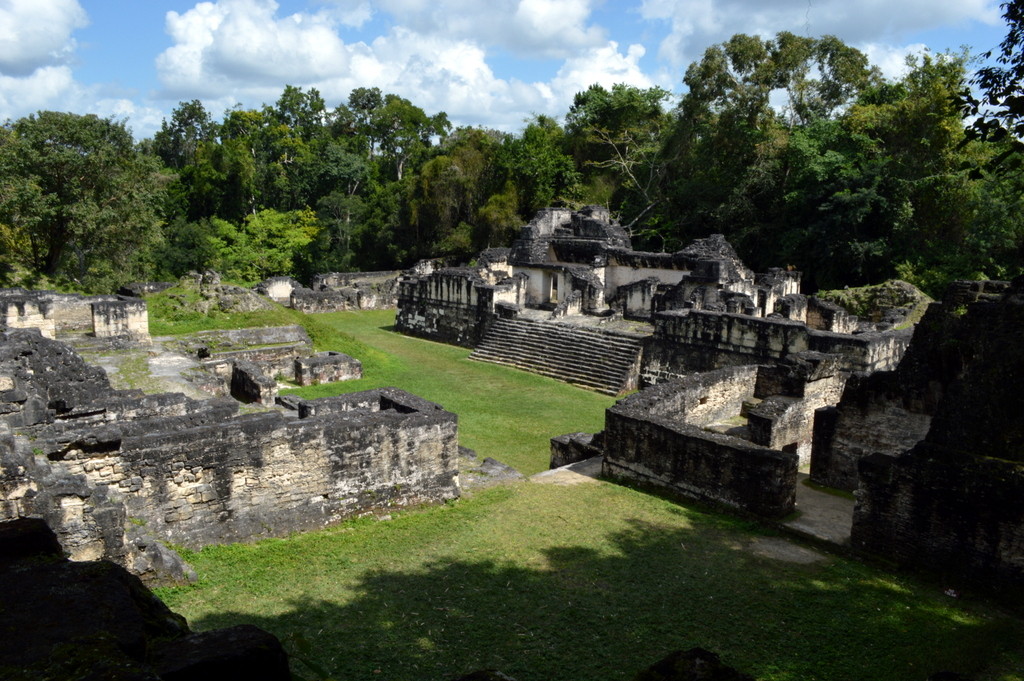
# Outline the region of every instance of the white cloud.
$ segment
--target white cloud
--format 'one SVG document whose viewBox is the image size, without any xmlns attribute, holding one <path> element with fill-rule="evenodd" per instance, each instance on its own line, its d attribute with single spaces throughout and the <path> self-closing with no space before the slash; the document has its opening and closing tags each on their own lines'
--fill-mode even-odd
<svg viewBox="0 0 1024 681">
<path fill-rule="evenodd" d="M 551 84 L 556 94 L 556 100 L 560 108 L 554 115 L 563 115 L 571 104 L 575 94 L 595 83 L 608 88 L 618 83 L 647 88 L 657 84 L 640 68 L 639 61 L 645 53 L 643 46 L 636 44 L 629 46 L 625 54 L 620 51 L 617 42 L 611 41 L 607 45 L 590 50 L 566 61 Z"/>
<path fill-rule="evenodd" d="M 0 4 L 0 73 L 9 76 L 31 76 L 36 69 L 64 64 L 74 50 L 75 43 L 71 36 L 73 30 L 87 25 L 87 15 L 76 0 L 7 0 Z"/>
<path fill-rule="evenodd" d="M 73 79 L 71 69 L 65 66 L 47 66 L 36 69 L 31 75 L 24 77 L 13 77 L 0 75 L 0 122 L 9 119 L 15 119 L 37 110 L 60 107 L 68 93 L 74 90 L 76 86 Z"/>
<path fill-rule="evenodd" d="M 379 5 L 407 27 L 420 34 L 473 41 L 485 45 L 501 48 L 520 55 L 565 58 L 582 49 L 600 46 L 608 40 L 605 29 L 589 22 L 594 0 L 491 0 L 482 6 L 480 0 L 380 0 Z"/>
<path fill-rule="evenodd" d="M 335 30 L 337 18 L 331 10 L 313 14 L 296 13 L 282 18 L 275 16 L 279 5 L 272 0 L 221 0 L 217 3 L 203 2 L 184 13 L 168 12 L 166 21 L 167 31 L 176 44 L 158 56 L 156 62 L 159 76 L 169 96 L 214 96 L 228 92 L 244 93 L 254 88 L 276 87 L 280 90 L 287 83 L 298 83 L 338 76 L 347 72 L 350 52 Z"/>
<path fill-rule="evenodd" d="M 846 0 L 774 0 L 770 3 L 757 0 L 643 0 L 640 12 L 645 19 L 667 22 L 671 27 L 668 35 L 660 43 L 659 56 L 679 69 L 700 58 L 705 47 L 724 41 L 735 33 L 769 36 L 783 30 L 816 37 L 830 33 L 855 46 L 899 43 L 900 35 L 975 20 L 994 25 L 1000 22 L 998 0 L 867 0 L 856 1 Z"/>
</svg>

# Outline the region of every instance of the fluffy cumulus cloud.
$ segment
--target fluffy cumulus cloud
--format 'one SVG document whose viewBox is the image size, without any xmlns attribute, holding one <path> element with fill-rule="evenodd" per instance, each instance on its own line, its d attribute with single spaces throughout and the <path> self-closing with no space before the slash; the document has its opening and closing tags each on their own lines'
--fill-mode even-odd
<svg viewBox="0 0 1024 681">
<path fill-rule="evenodd" d="M 76 0 L 7 0 L 0 3 L 0 120 L 17 117 L 36 110 L 51 107 L 62 101 L 67 94 L 78 90 L 71 69 L 67 64 L 73 55 L 76 46 L 72 33 L 87 24 L 87 16 Z"/>
<path fill-rule="evenodd" d="M 699 58 L 707 46 L 721 42 L 737 32 L 769 36 L 783 30 L 814 36 L 833 34 L 852 45 L 863 48 L 874 45 L 881 55 L 881 46 L 898 44 L 901 35 L 943 26 L 953 26 L 973 19 L 995 25 L 1001 21 L 997 0 L 905 0 L 899 3 L 888 0 L 778 0 L 768 3 L 757 0 L 642 0 L 640 12 L 644 18 L 668 23 L 671 29 L 659 46 L 659 57 L 679 68 Z"/>
<path fill-rule="evenodd" d="M 366 41 L 344 41 L 345 27 L 368 21 L 373 13 L 362 4 L 352 2 L 323 4 L 319 13 L 282 15 L 274 0 L 221 0 L 201 3 L 184 13 L 167 13 L 167 32 L 175 43 L 156 59 L 166 96 L 179 99 L 230 95 L 245 105 L 273 101 L 285 84 L 317 88 L 330 103 L 343 102 L 354 87 L 373 86 L 404 96 L 429 112 L 444 110 L 454 122 L 516 130 L 530 113 L 563 114 L 575 93 L 596 82 L 608 85 L 618 82 L 649 85 L 638 64 L 645 51 L 638 44 L 622 49 L 589 22 L 589 0 L 523 0 L 500 2 L 481 14 L 477 0 L 381 0 L 374 7 L 395 19 L 385 32 Z M 496 76 L 489 60 L 494 49 L 530 54 L 535 60 L 554 60 L 549 80 L 536 82 Z"/>
<path fill-rule="evenodd" d="M 590 22 L 593 0 L 491 0 L 484 5 L 478 0 L 379 0 L 378 5 L 408 28 L 420 34 L 472 41 L 532 57 L 567 58 L 579 50 L 599 46 L 607 41 L 606 30 Z"/>
<path fill-rule="evenodd" d="M 157 57 L 157 70 L 169 96 L 213 97 L 228 92 L 280 88 L 286 83 L 331 78 L 347 71 L 350 51 L 336 32 L 337 13 L 332 11 L 310 14 L 298 13 L 282 17 L 277 16 L 278 4 L 272 0 L 221 0 L 215 3 L 203 2 L 183 13 L 167 12 L 166 29 L 175 44 Z"/>
<path fill-rule="evenodd" d="M 0 3 L 0 73 L 6 76 L 21 77 L 31 76 L 36 70 L 63 64 L 67 61 L 76 46 L 71 33 L 87 24 L 87 15 L 76 0 L 7 0 Z"/>
</svg>

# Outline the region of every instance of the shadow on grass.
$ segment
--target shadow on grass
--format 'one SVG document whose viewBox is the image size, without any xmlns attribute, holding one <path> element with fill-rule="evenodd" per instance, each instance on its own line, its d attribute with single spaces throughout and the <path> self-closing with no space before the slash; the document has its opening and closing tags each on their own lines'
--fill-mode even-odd
<svg viewBox="0 0 1024 681">
<path fill-rule="evenodd" d="M 1022 639 L 1020 622 L 883 576 L 862 565 L 828 557 L 815 564 L 788 563 L 757 556 L 744 545 L 744 535 L 711 522 L 697 529 L 682 529 L 632 520 L 601 549 L 573 546 L 547 547 L 530 560 L 461 559 L 429 563 L 411 571 L 378 569 L 360 577 L 355 597 L 343 603 L 330 602 L 315 586 L 331 579 L 330 559 L 283 615 L 268 618 L 226 611 L 191 622 L 200 630 L 249 621 L 279 635 L 293 654 L 297 638 L 310 642 L 312 661 L 337 679 L 442 680 L 482 668 L 498 668 L 520 681 L 568 679 L 626 679 L 674 649 L 698 645 L 718 652 L 725 662 L 760 679 L 924 680 L 931 672 L 946 669 L 977 676 L 993 659 L 1006 658 Z M 293 670 L 305 677 L 310 670 L 293 657 Z"/>
</svg>

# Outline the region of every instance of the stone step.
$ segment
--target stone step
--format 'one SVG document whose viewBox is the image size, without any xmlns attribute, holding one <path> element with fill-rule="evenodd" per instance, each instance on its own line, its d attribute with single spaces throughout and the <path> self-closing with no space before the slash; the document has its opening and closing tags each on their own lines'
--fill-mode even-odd
<svg viewBox="0 0 1024 681">
<path fill-rule="evenodd" d="M 584 361 L 591 364 L 614 366 L 621 366 L 624 362 L 631 363 L 635 358 L 636 352 L 628 353 L 618 353 L 607 356 L 601 356 L 601 348 L 575 348 L 569 347 L 554 355 L 550 354 L 552 346 L 539 344 L 535 345 L 529 345 L 509 343 L 496 343 L 485 346 L 481 345 L 475 351 L 479 353 L 489 353 L 497 355 L 518 355 L 543 357 L 547 356 L 576 361 Z"/>
<path fill-rule="evenodd" d="M 553 334 L 542 327 L 538 329 L 501 326 L 495 325 L 480 343 L 480 347 L 504 343 L 519 343 L 529 345 L 548 345 L 553 341 L 568 341 L 572 346 L 596 348 L 610 354 L 633 354 L 639 345 L 637 340 L 619 338 L 609 335 L 582 330 L 577 334 L 567 331 Z"/>
<path fill-rule="evenodd" d="M 638 339 L 552 322 L 517 319 L 512 320 L 498 319 L 469 358 L 513 367 L 543 375 L 608 394 L 617 395 L 625 390 L 635 369 L 641 349 Z"/>
<path fill-rule="evenodd" d="M 482 353 L 478 355 L 474 355 L 472 359 L 512 365 L 528 370 L 532 367 L 536 367 L 538 372 L 545 371 L 567 377 L 578 376 L 582 379 L 598 380 L 602 383 L 617 384 L 625 379 L 624 372 L 608 368 L 583 372 L 579 371 L 578 366 L 547 362 L 533 361 L 529 358 L 515 357 Z"/>
</svg>

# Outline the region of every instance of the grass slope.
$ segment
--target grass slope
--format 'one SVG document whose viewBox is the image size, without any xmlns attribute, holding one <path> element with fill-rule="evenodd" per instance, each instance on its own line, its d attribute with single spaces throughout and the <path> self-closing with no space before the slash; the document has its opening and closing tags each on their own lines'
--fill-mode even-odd
<svg viewBox="0 0 1024 681">
<path fill-rule="evenodd" d="M 358 342 L 386 353 L 388 359 L 364 365 L 364 379 L 288 391 L 311 398 L 392 385 L 409 391 L 439 404 L 460 416 L 459 431 L 460 443 L 477 451 L 480 456 L 491 456 L 528 475 L 548 468 L 551 437 L 575 431 L 595 432 L 603 429 L 604 409 L 613 404 L 615 399 L 539 376 L 501 366 L 467 360 L 470 350 L 409 337 L 392 332 L 394 313 L 389 311 L 365 311 L 317 315 L 319 323 L 352 337 Z"/>
<path fill-rule="evenodd" d="M 484 667 L 500 668 L 520 681 L 568 679 L 625 679 L 673 649 L 698 645 L 717 651 L 725 661 L 763 680 L 921 681 L 940 668 L 960 671 L 979 681 L 1024 681 L 1024 623 L 982 602 L 945 596 L 941 588 L 894 576 L 833 555 L 808 565 L 763 557 L 750 549 L 766 535 L 758 527 L 607 482 L 565 488 L 527 482 L 479 493 L 451 504 L 401 514 L 386 523 L 364 518 L 320 532 L 244 545 L 215 546 L 187 556 L 201 576 L 198 585 L 160 590 L 161 597 L 199 630 L 252 622 L 280 636 L 293 654 L 293 669 L 302 676 L 340 679 L 441 680 Z M 547 465 L 547 437 L 564 432 L 599 429 L 608 398 L 502 367 L 467 361 L 468 351 L 390 333 L 390 313 L 362 312 L 316 316 L 320 348 L 374 347 L 363 381 L 300 390 L 306 397 L 391 384 L 415 392 L 459 413 L 462 442 L 530 473 Z"/>
</svg>

